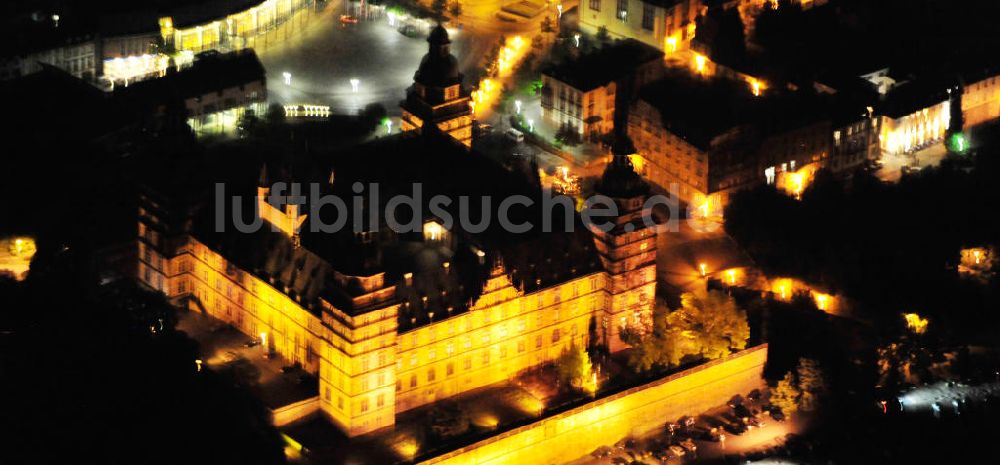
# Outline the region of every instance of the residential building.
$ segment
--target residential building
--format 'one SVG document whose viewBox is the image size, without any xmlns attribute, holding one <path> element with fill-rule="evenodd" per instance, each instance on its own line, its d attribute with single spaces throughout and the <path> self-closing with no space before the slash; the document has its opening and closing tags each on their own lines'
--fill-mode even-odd
<svg viewBox="0 0 1000 465">
<path fill-rule="evenodd" d="M 630 112 L 628 130 L 638 149 L 635 162 L 642 174 L 660 190 L 671 192 L 706 216 L 720 216 L 732 193 L 765 183 L 777 184 L 795 194 L 800 193 L 811 174 L 820 167 L 827 166 L 831 151 L 833 127 L 822 98 L 802 92 L 771 92 L 757 96 L 744 83 L 722 79 L 693 77 L 679 70 L 644 88 Z"/>
<path fill-rule="evenodd" d="M 252 49 L 222 54 L 211 52 L 201 53 L 189 68 L 170 72 L 160 79 L 142 81 L 115 91 L 115 98 L 125 107 L 141 115 L 150 116 L 161 114 L 176 102 L 181 101 L 188 117 L 188 123 L 196 133 L 222 133 L 234 130 L 239 119 L 247 109 L 252 109 L 257 114 L 265 114 L 267 97 L 266 72 Z"/>
<path fill-rule="evenodd" d="M 974 73 L 967 73 L 963 78 L 963 84 L 961 88 L 961 108 L 963 119 L 963 126 L 966 128 L 993 121 L 1000 118 L 1000 71 L 993 69 L 984 69 Z"/>
<path fill-rule="evenodd" d="M 686 50 L 691 40 L 695 35 L 695 20 L 704 12 L 701 0 L 583 0 L 580 5 L 580 29 L 589 34 L 596 34 L 602 27 L 606 29 L 611 38 L 617 39 L 632 38 L 663 51 L 668 55 Z"/>
<path fill-rule="evenodd" d="M 640 87 L 659 78 L 663 70 L 663 53 L 634 39 L 627 39 L 572 60 L 542 70 L 542 86 L 541 104 L 543 120 L 557 128 L 568 127 L 583 136 L 593 141 L 612 131 L 615 121 L 616 107 L 625 109 Z"/>
<path fill-rule="evenodd" d="M 883 153 L 893 155 L 910 153 L 942 141 L 951 124 L 952 106 L 952 87 L 945 81 L 926 78 L 901 83 L 892 87 L 878 106 L 880 148 Z"/>
</svg>

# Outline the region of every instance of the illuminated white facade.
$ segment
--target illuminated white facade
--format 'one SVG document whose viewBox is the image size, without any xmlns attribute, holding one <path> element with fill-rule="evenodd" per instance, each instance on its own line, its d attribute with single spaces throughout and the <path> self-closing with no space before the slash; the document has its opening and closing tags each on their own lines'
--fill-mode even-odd
<svg viewBox="0 0 1000 465">
<path fill-rule="evenodd" d="M 890 154 L 902 154 L 914 151 L 943 140 L 950 123 L 951 113 L 951 101 L 945 100 L 936 104 L 896 118 L 882 115 L 881 132 L 879 136 L 880 146 L 883 152 Z"/>
</svg>

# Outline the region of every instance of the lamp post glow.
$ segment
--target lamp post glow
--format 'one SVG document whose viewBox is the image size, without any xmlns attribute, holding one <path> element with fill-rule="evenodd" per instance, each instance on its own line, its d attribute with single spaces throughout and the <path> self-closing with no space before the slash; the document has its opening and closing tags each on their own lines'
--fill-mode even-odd
<svg viewBox="0 0 1000 465">
<path fill-rule="evenodd" d="M 735 270 L 728 270 L 727 273 L 729 280 L 730 285 L 735 285 Z"/>
<path fill-rule="evenodd" d="M 359 91 L 360 80 L 356 78 L 350 78 L 350 83 L 352 90 L 353 93 L 358 93 Z"/>
<path fill-rule="evenodd" d="M 384 120 L 384 124 L 386 128 L 386 134 L 391 134 L 392 126 L 392 121 L 387 118 Z"/>
<path fill-rule="evenodd" d="M 515 103 L 516 113 L 519 114 L 520 114 L 522 109 L 522 101 L 518 100 L 515 100 L 514 105 Z"/>
<path fill-rule="evenodd" d="M 529 126 L 529 132 L 533 132 L 534 128 L 534 122 L 532 119 L 528 119 L 527 122 Z"/>
<path fill-rule="evenodd" d="M 578 49 L 580 45 L 580 40 L 581 36 L 578 32 L 577 34 L 574 34 L 575 45 Z"/>
<path fill-rule="evenodd" d="M 282 75 L 284 84 L 287 85 L 291 85 L 291 80 L 292 76 L 290 72 L 283 72 Z"/>
<path fill-rule="evenodd" d="M 269 357 L 269 353 L 267 341 L 267 333 L 263 331 L 260 335 L 262 350 L 265 358 Z"/>
<path fill-rule="evenodd" d="M 707 275 L 707 265 L 704 263 L 700 263 L 699 266 L 700 273 L 702 277 L 706 277 Z"/>
<path fill-rule="evenodd" d="M 560 20 L 563 13 L 563 8 L 562 4 L 557 4 L 558 18 L 559 16 Z"/>
</svg>

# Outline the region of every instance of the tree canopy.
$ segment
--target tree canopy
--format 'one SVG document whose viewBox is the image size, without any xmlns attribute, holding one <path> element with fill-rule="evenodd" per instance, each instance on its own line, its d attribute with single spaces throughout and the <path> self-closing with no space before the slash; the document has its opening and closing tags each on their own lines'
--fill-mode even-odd
<svg viewBox="0 0 1000 465">
<path fill-rule="evenodd" d="M 671 313 L 665 306 L 659 306 L 654 310 L 652 331 L 645 335 L 628 332 L 623 333 L 623 340 L 633 346 L 629 359 L 631 367 L 638 371 L 647 371 L 654 368 L 668 368 L 678 366 L 686 359 L 709 360 L 726 356 L 735 351 L 745 349 L 750 333 L 746 312 L 738 307 L 732 297 L 720 291 L 701 291 L 683 294 L 680 307 Z"/>
</svg>

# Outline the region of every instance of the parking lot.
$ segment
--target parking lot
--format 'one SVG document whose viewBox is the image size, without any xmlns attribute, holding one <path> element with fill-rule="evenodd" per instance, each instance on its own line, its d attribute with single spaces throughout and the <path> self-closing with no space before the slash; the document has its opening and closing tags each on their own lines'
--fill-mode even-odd
<svg viewBox="0 0 1000 465">
<path fill-rule="evenodd" d="M 663 428 L 650 435 L 622 440 L 617 443 L 597 446 L 590 455 L 569 463 L 573 465 L 625 464 L 638 460 L 648 464 L 675 465 L 683 463 L 745 463 L 751 460 L 762 460 L 779 456 L 788 437 L 802 430 L 807 420 L 797 415 L 779 422 L 766 412 L 767 402 L 766 397 L 754 401 L 744 397 L 743 404 L 746 410 L 737 410 L 729 405 L 719 406 L 694 418 L 669 419 Z M 737 412 L 751 414 L 744 421 Z"/>
</svg>

